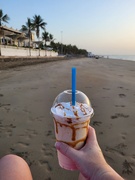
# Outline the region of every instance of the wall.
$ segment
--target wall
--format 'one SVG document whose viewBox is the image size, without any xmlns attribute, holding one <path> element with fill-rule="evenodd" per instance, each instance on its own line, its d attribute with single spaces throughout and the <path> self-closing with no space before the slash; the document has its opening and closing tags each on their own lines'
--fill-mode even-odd
<svg viewBox="0 0 135 180">
<path fill-rule="evenodd" d="M 49 51 L 41 50 L 39 52 L 39 49 L 33 49 L 29 50 L 29 48 L 13 47 L 14 46 L 9 47 L 11 46 L 5 46 L 1 45 L 1 55 L 4 56 L 30 56 L 31 53 L 31 56 L 58 56 L 58 53 L 57 53 L 53 51 Z"/>
</svg>

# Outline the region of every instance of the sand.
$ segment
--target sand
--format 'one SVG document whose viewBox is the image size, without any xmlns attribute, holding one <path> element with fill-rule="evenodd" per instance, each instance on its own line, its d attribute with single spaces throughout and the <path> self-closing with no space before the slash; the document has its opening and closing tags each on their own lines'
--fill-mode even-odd
<svg viewBox="0 0 135 180">
<path fill-rule="evenodd" d="M 52 118 L 50 111 L 53 101 L 57 94 L 66 89 L 71 89 L 71 67 L 74 66 L 77 68 L 77 89 L 83 91 L 90 99 L 94 109 L 95 114 L 91 121 L 91 124 L 96 130 L 98 140 L 104 155 L 108 163 L 121 175 L 125 178 L 132 180 L 135 179 L 135 129 L 135 62 L 131 61 L 104 59 L 99 59 L 84 58 L 80 59 L 73 59 L 65 61 L 60 61 L 41 64 L 31 66 L 19 67 L 0 71 L 0 152 L 0 157 L 10 153 L 16 154 L 24 158 L 29 164 L 34 180 L 55 180 L 60 179 L 67 180 L 69 179 L 76 180 L 78 176 L 78 171 L 66 171 L 59 167 L 55 147 L 54 148 L 55 138 Z"/>
<path fill-rule="evenodd" d="M 6 69 L 13 68 L 21 66 L 33 65 L 43 63 L 55 61 L 65 60 L 69 59 L 68 57 L 64 56 L 59 56 L 55 57 L 51 56 L 47 57 L 34 57 L 30 56 L 26 57 L 26 56 L 21 57 L 13 56 L 12 57 L 0 56 L 0 70 L 4 70 Z"/>
</svg>

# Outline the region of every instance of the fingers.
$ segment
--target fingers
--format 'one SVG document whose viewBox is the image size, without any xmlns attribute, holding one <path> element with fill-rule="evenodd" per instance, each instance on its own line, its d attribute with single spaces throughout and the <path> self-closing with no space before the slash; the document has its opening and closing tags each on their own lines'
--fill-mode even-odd
<svg viewBox="0 0 135 180">
<path fill-rule="evenodd" d="M 97 139 L 95 129 L 93 127 L 89 126 L 88 135 L 86 144 L 90 145 L 91 144 L 96 143 L 97 145 Z"/>
<path fill-rule="evenodd" d="M 82 149 L 78 150 L 75 149 L 64 143 L 60 142 L 56 142 L 55 145 L 55 146 L 57 149 L 58 150 L 63 154 L 74 161 L 74 162 L 78 161 L 79 158 L 80 160 L 80 155 L 81 157 L 83 151 L 90 147 L 96 147 L 94 146 L 99 147 L 96 145 L 98 145 L 96 136 L 95 129 L 90 126 L 89 125 L 88 137 L 85 145 Z"/>
<path fill-rule="evenodd" d="M 60 142 L 56 142 L 55 145 L 55 146 L 57 149 L 58 150 L 63 154 L 74 161 L 76 161 L 76 160 L 78 157 L 78 153 L 76 152 L 80 152 L 76 150 L 64 143 Z"/>
</svg>

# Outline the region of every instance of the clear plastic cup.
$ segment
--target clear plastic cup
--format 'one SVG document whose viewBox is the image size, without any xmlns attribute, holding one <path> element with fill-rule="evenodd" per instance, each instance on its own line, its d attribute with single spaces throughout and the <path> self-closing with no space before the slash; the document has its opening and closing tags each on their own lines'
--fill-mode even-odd
<svg viewBox="0 0 135 180">
<path fill-rule="evenodd" d="M 67 117 L 60 115 L 62 114 L 56 114 L 56 113 L 53 108 L 61 103 L 68 102 L 72 103 L 72 91 L 70 90 L 65 90 L 56 97 L 54 101 L 53 106 L 51 109 L 51 111 L 53 115 L 54 125 L 55 131 L 56 141 L 58 141 L 66 143 L 70 146 L 76 149 L 78 149 L 82 148 L 85 143 L 87 137 L 89 124 L 90 122 L 91 117 L 94 115 L 94 112 L 91 106 L 90 100 L 89 99 L 83 92 L 76 90 L 76 94 L 75 92 L 76 97 L 76 101 L 77 103 L 86 104 L 90 107 L 90 111 L 89 114 L 81 116 L 82 117 L 70 117 L 70 118 L 66 116 Z M 58 151 L 57 152 L 59 164 L 62 168 L 69 170 L 76 170 L 77 168 L 72 160 L 68 158 L 64 155 Z"/>
</svg>

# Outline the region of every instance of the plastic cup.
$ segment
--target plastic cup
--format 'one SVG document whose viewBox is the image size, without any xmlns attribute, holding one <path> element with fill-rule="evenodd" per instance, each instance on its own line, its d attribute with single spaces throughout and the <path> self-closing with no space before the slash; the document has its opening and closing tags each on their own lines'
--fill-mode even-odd
<svg viewBox="0 0 135 180">
<path fill-rule="evenodd" d="M 84 104 L 87 104 L 90 108 L 91 110 L 89 114 L 79 117 L 70 117 L 61 116 L 60 114 L 56 114 L 53 110 L 53 107 L 58 105 L 59 103 L 66 102 L 71 102 L 72 100 L 72 91 L 70 90 L 65 90 L 57 96 L 53 104 L 53 106 L 51 109 L 51 111 L 53 115 L 54 125 L 55 131 L 56 141 L 63 142 L 76 149 L 78 149 L 82 148 L 85 143 L 87 137 L 89 124 L 90 123 L 90 119 L 93 115 L 94 113 L 89 100 L 88 98 L 83 92 L 76 90 L 76 102 Z M 61 167 L 67 170 L 76 170 L 77 168 L 73 161 L 58 151 L 57 152 L 59 164 Z"/>
</svg>

